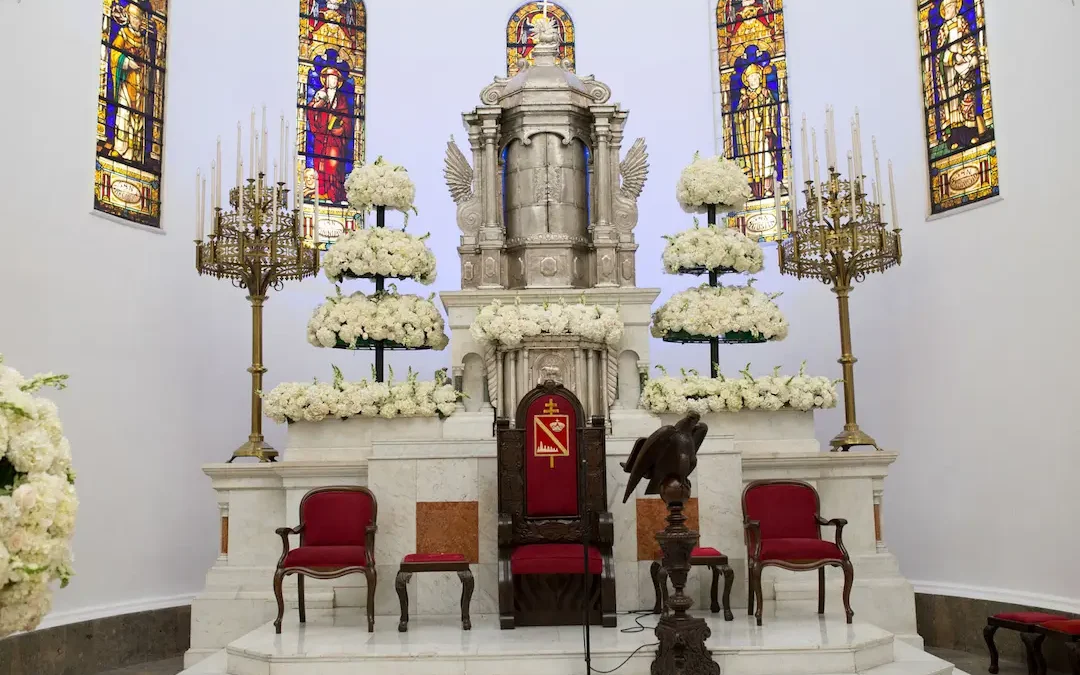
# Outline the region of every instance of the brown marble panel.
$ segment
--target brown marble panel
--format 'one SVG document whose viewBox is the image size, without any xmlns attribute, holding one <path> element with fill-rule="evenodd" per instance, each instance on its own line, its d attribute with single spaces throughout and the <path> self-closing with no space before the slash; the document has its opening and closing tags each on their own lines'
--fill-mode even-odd
<svg viewBox="0 0 1080 675">
<path fill-rule="evenodd" d="M 416 539 L 417 553 L 459 553 L 464 555 L 470 563 L 478 563 L 479 553 L 478 520 L 478 501 L 466 501 L 464 502 L 416 502 Z"/>
<path fill-rule="evenodd" d="M 664 502 L 658 497 L 636 499 L 637 529 L 637 541 L 638 561 L 659 560 L 662 554 L 654 535 L 666 527 L 667 508 Z M 690 529 L 699 530 L 698 498 L 690 498 L 684 507 L 684 513 L 687 518 L 687 525 Z"/>
</svg>

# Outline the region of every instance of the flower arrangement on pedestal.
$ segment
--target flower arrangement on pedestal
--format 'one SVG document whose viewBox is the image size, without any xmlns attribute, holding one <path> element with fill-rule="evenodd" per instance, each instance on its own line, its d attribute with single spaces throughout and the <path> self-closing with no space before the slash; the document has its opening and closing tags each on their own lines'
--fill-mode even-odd
<svg viewBox="0 0 1080 675">
<path fill-rule="evenodd" d="M 370 278 L 379 275 L 385 278 L 413 279 L 425 285 L 431 285 L 436 279 L 436 258 L 424 242 L 429 235 L 418 237 L 403 231 L 381 228 L 365 229 L 352 230 L 336 240 L 334 244 L 322 257 L 322 268 L 328 278 L 340 282 L 345 279 Z"/>
<path fill-rule="evenodd" d="M 307 331 L 309 343 L 317 347 L 349 349 L 364 349 L 379 345 L 387 349 L 444 349 L 449 342 L 444 330 L 444 322 L 431 297 L 426 299 L 415 295 L 398 295 L 392 283 L 390 289 L 369 296 L 359 292 L 345 297 L 337 287 L 337 295 L 329 297 L 326 302 L 318 307 L 309 322 Z"/>
<path fill-rule="evenodd" d="M 723 287 L 719 285 L 719 277 L 727 274 L 755 273 L 763 269 L 763 255 L 758 245 L 743 234 L 717 225 L 717 212 L 738 210 L 751 195 L 748 180 L 737 162 L 720 157 L 703 159 L 696 154 L 694 160 L 681 174 L 677 187 L 677 198 L 684 211 L 708 213 L 708 227 L 703 228 L 695 221 L 695 227 L 668 238 L 663 257 L 665 272 L 673 274 L 708 275 L 708 284 L 675 294 L 653 314 L 652 334 L 669 342 L 711 344 L 710 367 L 713 379 L 719 376 L 719 343 L 754 343 L 785 339 L 788 325 L 774 301 L 780 294 L 765 294 L 752 287 L 753 278 L 744 286 Z"/>
<path fill-rule="evenodd" d="M 683 372 L 682 378 L 668 376 L 663 367 L 657 366 L 665 376 L 647 381 L 641 396 L 641 406 L 649 412 L 683 414 L 692 411 L 702 414 L 713 412 L 748 410 L 776 411 L 787 408 L 802 411 L 835 407 L 837 400 L 836 382 L 824 377 L 806 376 L 804 361 L 797 376 L 780 375 L 780 367 L 776 367 L 771 375 L 753 377 L 750 373 L 750 364 L 741 372 L 742 378 L 725 378 L 722 374 L 715 378 L 700 377 L 696 371 Z"/>
<path fill-rule="evenodd" d="M 363 165 L 354 169 L 347 178 L 345 184 L 346 195 L 351 208 L 360 213 L 365 213 L 374 208 L 382 207 L 403 212 L 407 221 L 409 212 L 418 213 L 414 205 L 415 195 L 415 187 L 404 167 L 390 163 L 380 156 L 374 163 Z"/>
<path fill-rule="evenodd" d="M 264 405 L 267 416 L 279 422 L 316 422 L 331 418 L 343 420 L 358 416 L 391 419 L 399 417 L 447 417 L 453 414 L 462 395 L 450 382 L 444 370 L 436 371 L 434 381 L 418 381 L 417 374 L 410 369 L 405 382 L 394 383 L 392 368 L 389 381 L 383 382 L 364 380 L 347 383 L 335 365 L 333 383 L 283 383 L 264 395 Z"/>
<path fill-rule="evenodd" d="M 45 386 L 63 388 L 67 376 L 47 374 L 26 379 L 18 371 L 3 365 L 0 355 L 0 638 L 12 633 L 34 629 L 51 608 L 50 582 L 58 579 L 63 588 L 73 574 L 70 544 L 78 505 L 75 492 L 69 442 L 64 436 L 57 408 L 52 401 L 33 395 Z"/>
<path fill-rule="evenodd" d="M 585 304 L 583 299 L 577 304 L 568 304 L 564 302 L 537 304 L 505 304 L 497 300 L 480 310 L 470 329 L 471 333 L 479 342 L 506 347 L 518 346 L 525 338 L 543 335 L 570 335 L 606 345 L 615 345 L 621 340 L 624 328 L 618 310 Z"/>
</svg>

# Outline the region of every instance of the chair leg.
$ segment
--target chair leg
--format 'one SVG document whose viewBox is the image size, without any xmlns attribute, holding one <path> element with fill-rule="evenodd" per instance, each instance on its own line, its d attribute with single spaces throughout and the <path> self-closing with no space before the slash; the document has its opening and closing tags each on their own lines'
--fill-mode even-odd
<svg viewBox="0 0 1080 675">
<path fill-rule="evenodd" d="M 1080 675 L 1080 643 L 1076 640 L 1071 640 L 1066 643 L 1072 675 Z"/>
<path fill-rule="evenodd" d="M 301 624 L 306 624 L 306 613 L 304 588 L 305 578 L 302 573 L 298 573 L 297 577 L 298 591 L 299 620 Z"/>
<path fill-rule="evenodd" d="M 825 567 L 818 568 L 818 614 L 822 616 L 825 612 Z"/>
<path fill-rule="evenodd" d="M 748 560 L 748 574 L 747 578 L 748 590 L 748 616 L 753 616 L 755 612 L 755 595 L 753 577 L 751 570 L 754 562 Z"/>
<path fill-rule="evenodd" d="M 1046 636 L 1044 634 L 1028 633 L 1020 633 L 1021 639 L 1025 647 L 1028 675 L 1039 675 L 1040 671 L 1039 666 L 1041 651 L 1041 646 Z"/>
<path fill-rule="evenodd" d="M 710 591 L 710 609 L 711 613 L 719 613 L 720 607 L 718 599 L 719 591 L 719 583 L 720 571 L 719 567 L 714 565 L 715 566 L 710 566 L 712 577 Z"/>
<path fill-rule="evenodd" d="M 853 620 L 853 612 L 850 603 L 850 597 L 853 584 L 853 567 L 850 560 L 845 560 L 842 565 L 844 576 L 844 580 L 843 593 L 842 597 L 847 623 L 851 624 Z"/>
<path fill-rule="evenodd" d="M 654 614 L 661 614 L 663 610 L 663 605 L 661 595 L 661 587 L 659 581 L 659 572 L 662 564 L 658 561 L 653 561 L 650 567 L 650 574 L 654 590 L 655 598 L 654 606 L 652 612 Z"/>
<path fill-rule="evenodd" d="M 367 581 L 367 611 L 368 633 L 374 632 L 375 601 L 377 581 L 377 570 L 373 567 L 365 569 L 365 574 Z"/>
<path fill-rule="evenodd" d="M 995 675 L 999 672 L 999 654 L 994 641 L 995 634 L 998 630 L 998 626 L 986 625 L 983 630 L 983 636 L 989 652 L 990 660 L 988 671 L 990 674 Z"/>
<path fill-rule="evenodd" d="M 273 586 L 275 597 L 277 604 L 277 615 L 274 624 L 276 634 L 280 634 L 284 611 L 284 602 L 282 585 L 284 577 L 286 573 L 284 569 L 279 569 L 276 570 L 273 582 Z"/>
<path fill-rule="evenodd" d="M 763 594 L 761 583 L 762 566 L 759 564 L 753 564 L 750 569 L 752 594 L 755 598 L 754 606 L 754 614 L 757 626 L 762 626 Z"/>
<path fill-rule="evenodd" d="M 406 632 L 408 627 L 409 615 L 409 606 L 407 589 L 407 585 L 413 575 L 409 572 L 399 571 L 396 576 L 395 581 L 395 588 L 399 601 L 401 612 L 398 629 L 399 632 Z"/>
<path fill-rule="evenodd" d="M 725 621 L 733 621 L 734 618 L 731 610 L 730 599 L 731 592 L 734 580 L 734 573 L 730 566 L 724 564 L 720 569 L 724 577 L 724 586 L 722 598 L 722 603 Z"/>
<path fill-rule="evenodd" d="M 474 578 L 471 570 L 466 569 L 458 572 L 458 575 L 462 583 L 461 608 L 461 617 L 463 630 L 471 630 L 470 608 L 471 600 L 474 588 Z"/>
</svg>

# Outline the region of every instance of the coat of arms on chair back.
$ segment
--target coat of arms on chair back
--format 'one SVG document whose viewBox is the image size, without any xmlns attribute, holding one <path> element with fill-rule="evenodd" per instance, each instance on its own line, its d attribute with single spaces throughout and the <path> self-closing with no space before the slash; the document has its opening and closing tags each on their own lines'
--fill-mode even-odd
<svg viewBox="0 0 1080 675">
<path fill-rule="evenodd" d="M 582 546 L 587 535 L 590 552 L 589 572 L 598 578 L 589 587 L 590 603 L 596 623 L 614 621 L 613 523 L 606 506 L 605 424 L 603 418 L 586 419 L 581 404 L 572 392 L 549 380 L 525 395 L 518 405 L 513 428 L 508 418 L 497 421 L 500 588 L 501 626 L 570 624 L 581 621 L 583 609 L 580 598 L 585 590 L 585 550 Z M 583 584 L 577 591 L 568 587 L 577 583 Z"/>
</svg>

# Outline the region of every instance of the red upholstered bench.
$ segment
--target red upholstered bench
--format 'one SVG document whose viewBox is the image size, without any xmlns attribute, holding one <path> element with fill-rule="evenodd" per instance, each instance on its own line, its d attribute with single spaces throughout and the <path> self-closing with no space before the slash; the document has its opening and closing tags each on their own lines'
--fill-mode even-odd
<svg viewBox="0 0 1080 675">
<path fill-rule="evenodd" d="M 724 587 L 722 599 L 725 621 L 734 621 L 730 606 L 730 595 L 734 578 L 734 574 L 728 563 L 728 558 L 717 549 L 709 547 L 697 547 L 692 550 L 690 561 L 691 566 L 706 566 L 712 570 L 711 601 L 711 613 L 718 613 L 721 608 L 718 598 L 719 577 L 722 573 L 724 577 Z M 667 601 L 667 585 L 666 572 L 659 561 L 653 561 L 650 570 L 655 592 L 655 602 L 653 613 L 659 614 L 663 612 Z"/>
<path fill-rule="evenodd" d="M 395 589 L 399 598 L 401 614 L 398 628 L 399 632 L 406 632 L 408 627 L 408 605 L 407 584 L 414 573 L 429 572 L 456 572 L 462 583 L 461 610 L 462 630 L 471 630 L 471 623 L 469 609 L 474 588 L 474 579 L 465 555 L 454 553 L 421 554 L 415 553 L 404 556 L 395 580 Z"/>
<path fill-rule="evenodd" d="M 1045 672 L 1045 664 L 1042 663 L 1041 644 L 1046 635 L 1039 632 L 1038 627 L 1048 621 L 1063 620 L 1068 617 L 1040 612 L 1012 612 L 1010 613 L 1001 613 L 988 617 L 986 626 L 983 632 L 990 656 L 989 673 L 995 674 L 999 672 L 998 661 L 999 656 L 994 640 L 994 636 L 999 627 L 1018 632 L 1025 647 L 1029 675 L 1038 675 Z"/>
<path fill-rule="evenodd" d="M 1080 675 L 1080 620 L 1072 619 L 1057 619 L 1044 622 L 1037 627 L 1037 631 L 1042 635 L 1060 638 L 1064 639 L 1068 650 L 1070 666 L 1072 675 Z M 1046 666 L 1040 650 L 1038 653 L 1040 672 L 1045 674 Z"/>
</svg>

